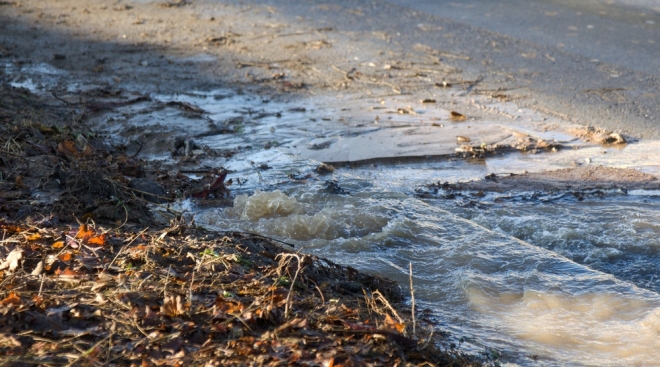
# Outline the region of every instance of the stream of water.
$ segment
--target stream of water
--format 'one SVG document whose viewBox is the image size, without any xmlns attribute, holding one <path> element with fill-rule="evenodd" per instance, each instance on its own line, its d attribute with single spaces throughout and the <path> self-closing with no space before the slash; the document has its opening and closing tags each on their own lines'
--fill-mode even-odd
<svg viewBox="0 0 660 367">
<path fill-rule="evenodd" d="M 505 359 L 525 365 L 533 355 L 550 365 L 652 365 L 658 356 L 660 324 L 660 299 L 658 295 L 658 210 L 660 201 L 650 197 L 625 197 L 609 200 L 590 198 L 583 201 L 567 200 L 555 203 L 514 202 L 465 207 L 453 201 L 416 199 L 405 192 L 388 190 L 361 175 L 350 172 L 342 175 L 343 188 L 351 195 L 340 195 L 328 192 L 321 183 L 238 196 L 233 208 L 208 210 L 199 214 L 198 220 L 213 228 L 245 230 L 291 241 L 303 249 L 365 271 L 387 276 L 407 285 L 407 263 L 413 263 L 417 301 L 437 313 L 451 332 L 478 345 L 497 348 Z"/>
<path fill-rule="evenodd" d="M 598 148 L 532 155 L 511 154 L 483 160 L 440 159 L 433 158 L 339 166 L 332 176 L 308 175 L 319 163 L 289 152 L 286 146 L 305 139 L 341 135 L 342 124 L 319 123 L 309 116 L 323 116 L 323 109 L 290 109 L 289 105 L 268 104 L 260 110 L 260 123 L 245 126 L 240 134 L 226 134 L 203 137 L 199 142 L 216 147 L 248 143 L 257 148 L 246 150 L 221 163 L 243 181 L 241 187 L 234 187 L 234 207 L 205 209 L 196 213 L 196 222 L 214 229 L 247 231 L 286 240 L 307 252 L 408 284 L 408 264 L 412 261 L 418 306 L 432 309 L 446 331 L 463 340 L 468 348 L 496 350 L 503 360 L 513 365 L 649 366 L 660 360 L 660 280 L 657 275 L 660 267 L 660 201 L 658 192 L 621 192 L 589 196 L 580 201 L 564 195 L 543 202 L 519 194 L 451 199 L 419 199 L 414 189 L 435 181 L 452 182 L 479 179 L 490 173 L 567 167 L 579 154 L 593 156 Z M 638 162 L 648 148 L 633 145 L 608 155 L 606 163 L 617 167 L 632 166 L 652 173 L 658 167 Z M 161 96 L 162 101 L 183 100 L 208 110 L 210 120 L 229 119 L 227 105 L 202 95 Z M 262 149 L 264 142 L 286 139 L 279 148 Z M 342 190 L 327 188 L 332 179 Z M 248 103 L 242 96 L 230 103 Z M 269 169 L 254 169 L 265 163 Z M 275 111 L 294 111 L 278 115 Z"/>
</svg>

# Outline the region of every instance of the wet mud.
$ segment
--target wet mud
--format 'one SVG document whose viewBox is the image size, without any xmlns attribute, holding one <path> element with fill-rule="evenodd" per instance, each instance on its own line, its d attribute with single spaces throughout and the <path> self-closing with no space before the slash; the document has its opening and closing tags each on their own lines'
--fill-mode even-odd
<svg viewBox="0 0 660 367">
<path fill-rule="evenodd" d="M 460 191 L 510 193 L 533 192 L 554 193 L 595 191 L 593 190 L 626 192 L 630 190 L 660 190 L 660 181 L 657 176 L 640 172 L 632 169 L 620 169 L 601 166 L 597 167 L 583 167 L 569 168 L 546 172 L 503 175 L 489 174 L 483 180 L 459 183 L 436 184 L 429 187 L 447 190 Z"/>
</svg>

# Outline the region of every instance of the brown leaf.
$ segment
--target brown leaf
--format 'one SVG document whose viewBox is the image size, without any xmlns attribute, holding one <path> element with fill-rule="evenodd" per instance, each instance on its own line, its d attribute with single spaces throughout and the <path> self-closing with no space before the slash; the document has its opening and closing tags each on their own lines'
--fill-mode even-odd
<svg viewBox="0 0 660 367">
<path fill-rule="evenodd" d="M 106 241 L 106 234 L 96 235 L 95 230 L 86 224 L 82 224 L 79 230 L 75 236 L 76 239 L 81 239 L 84 244 L 99 246 L 105 245 Z"/>
<path fill-rule="evenodd" d="M 26 239 L 28 240 L 26 241 L 34 241 L 42 238 L 42 237 L 39 233 L 29 235 Z"/>
<path fill-rule="evenodd" d="M 192 196 L 196 198 L 201 198 L 203 199 L 210 195 L 210 194 L 217 193 L 223 196 L 229 191 L 226 187 L 224 182 L 227 176 L 228 171 L 224 170 L 220 175 L 214 182 L 210 187 L 210 188 L 197 193 L 193 193 Z"/>
<path fill-rule="evenodd" d="M 23 231 L 28 228 L 21 227 L 20 225 L 8 224 L 3 224 L 5 223 L 1 224 L 0 225 L 0 229 L 7 232 L 8 234 L 12 234 L 19 233 Z"/>
<path fill-rule="evenodd" d="M 87 144 L 83 150 L 81 154 L 84 157 L 88 157 L 92 156 L 95 152 L 91 145 Z"/>
<path fill-rule="evenodd" d="M 172 316 L 177 316 L 184 313 L 184 309 L 182 301 L 181 296 L 177 296 L 176 298 L 172 296 L 166 296 L 163 303 L 161 307 L 161 313 L 164 315 L 174 317 Z"/>
<path fill-rule="evenodd" d="M 79 230 L 75 236 L 76 239 L 81 239 L 84 241 L 88 240 L 90 238 L 95 234 L 94 230 L 90 228 L 87 224 L 82 224 L 79 229 Z"/>
<path fill-rule="evenodd" d="M 92 237 L 88 240 L 87 244 L 92 245 L 100 246 L 104 246 L 106 241 L 106 234 L 102 234 L 97 236 Z"/>
<path fill-rule="evenodd" d="M 184 342 L 182 338 L 178 337 L 173 339 L 168 342 L 161 345 L 161 349 L 164 351 L 169 352 L 173 354 L 175 353 L 183 346 Z"/>
<path fill-rule="evenodd" d="M 405 330 L 405 324 L 399 323 L 398 323 L 393 319 L 391 318 L 389 314 L 385 314 L 385 324 L 387 328 L 395 330 L 401 333 Z"/>
<path fill-rule="evenodd" d="M 57 270 L 55 273 L 61 278 L 75 278 L 85 276 L 86 274 L 81 272 L 75 271 L 67 267 L 63 271 Z"/>
<path fill-rule="evenodd" d="M 66 262 L 70 261 L 73 257 L 72 253 L 68 252 L 61 253 L 58 257 L 61 261 Z"/>
<path fill-rule="evenodd" d="M 12 291 L 13 292 L 10 292 L 8 296 L 0 302 L 0 304 L 4 305 L 8 305 L 11 304 L 15 306 L 19 306 L 22 302 L 20 298 L 17 293 Z"/>
<path fill-rule="evenodd" d="M 52 248 L 59 249 L 64 247 L 64 241 L 57 241 L 52 244 Z"/>
<path fill-rule="evenodd" d="M 71 156 L 77 158 L 80 154 L 76 147 L 75 142 L 74 142 L 70 140 L 64 140 L 58 144 L 57 149 L 58 152 L 68 156 Z"/>
<path fill-rule="evenodd" d="M 466 116 L 458 112 L 454 111 L 450 111 L 451 120 L 456 121 L 464 121 L 468 118 Z"/>
</svg>

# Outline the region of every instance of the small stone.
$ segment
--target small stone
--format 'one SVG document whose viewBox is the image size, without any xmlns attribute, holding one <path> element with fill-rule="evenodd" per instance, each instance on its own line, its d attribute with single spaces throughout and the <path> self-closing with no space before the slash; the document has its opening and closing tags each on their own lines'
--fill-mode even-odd
<svg viewBox="0 0 660 367">
<path fill-rule="evenodd" d="M 335 169 L 332 165 L 321 163 L 316 169 L 316 171 L 320 174 L 324 174 L 333 173 Z"/>
<path fill-rule="evenodd" d="M 128 186 L 133 189 L 135 194 L 140 197 L 148 201 L 156 203 L 161 203 L 165 201 L 164 197 L 166 193 L 164 188 L 159 184 L 151 180 L 142 178 L 138 178 L 131 180 Z"/>
</svg>

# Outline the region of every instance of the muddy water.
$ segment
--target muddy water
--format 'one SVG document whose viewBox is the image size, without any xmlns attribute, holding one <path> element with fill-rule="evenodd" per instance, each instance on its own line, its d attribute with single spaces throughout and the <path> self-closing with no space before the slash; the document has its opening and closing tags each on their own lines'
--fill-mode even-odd
<svg viewBox="0 0 660 367">
<path fill-rule="evenodd" d="M 172 160 L 169 150 L 176 139 L 192 139 L 198 147 L 232 151 L 231 158 L 198 156 L 201 165 L 226 167 L 234 180 L 232 208 L 193 208 L 197 223 L 216 229 L 254 232 L 294 243 L 299 249 L 408 284 L 408 264 L 412 262 L 418 307 L 433 309 L 441 330 L 451 331 L 453 338 L 474 351 L 500 355 L 502 360 L 513 365 L 654 365 L 660 358 L 660 281 L 657 276 L 660 265 L 660 200 L 655 192 L 610 193 L 603 198 L 593 195 L 579 201 L 560 196 L 544 201 L 530 199 L 528 195 L 462 196 L 457 199 L 417 198 L 415 189 L 429 183 L 477 180 L 490 173 L 516 173 L 591 164 L 630 167 L 657 174 L 659 165 L 651 158 L 657 142 L 639 143 L 620 149 L 593 146 L 540 126 L 554 122 L 511 106 L 486 105 L 514 118 L 479 127 L 477 122 L 461 125 L 448 120 L 448 110 L 424 106 L 411 108 L 398 99 L 349 99 L 332 104 L 322 100 L 271 102 L 267 98 L 241 95 L 228 90 L 170 95 L 153 95 L 151 101 L 119 108 L 90 122 L 97 128 L 128 144 L 139 126 L 147 143 L 141 154 L 146 158 Z M 432 142 L 465 134 L 482 145 L 495 145 L 508 140 L 512 132 L 527 133 L 523 127 L 536 126 L 537 137 L 576 148 L 536 154 L 507 153 L 476 161 L 447 157 L 456 147 L 436 147 Z M 370 160 L 366 163 L 340 164 L 332 175 L 319 175 L 314 170 L 319 160 L 341 161 L 355 156 Z M 389 159 L 377 159 L 370 148 L 385 141 Z M 18 85 L 38 89 L 39 81 L 29 79 L 13 81 Z M 203 112 L 191 112 L 190 106 L 202 108 Z M 487 133 L 496 125 L 496 134 Z"/>
<path fill-rule="evenodd" d="M 544 201 L 529 199 L 529 195 L 463 196 L 457 199 L 419 199 L 414 190 L 430 182 L 453 182 L 479 179 L 492 172 L 518 172 L 567 167 L 586 160 L 619 167 L 631 166 L 657 174 L 657 163 L 639 158 L 652 151 L 653 142 L 620 149 L 589 146 L 541 154 L 507 154 L 481 160 L 430 157 L 375 160 L 363 164 L 342 165 L 331 175 L 318 175 L 313 171 L 318 163 L 300 154 L 300 146 L 308 148 L 322 139 L 365 136 L 376 130 L 371 119 L 341 117 L 342 111 L 316 105 L 311 101 L 298 105 L 267 102 L 260 98 L 216 92 L 153 97 L 163 102 L 182 101 L 205 109 L 205 119 L 196 120 L 170 109 L 145 110 L 138 119 L 121 123 L 169 119 L 160 127 L 198 137 L 195 142 L 216 148 L 243 147 L 231 158 L 205 161 L 231 169 L 230 176 L 242 184 L 233 186 L 233 207 L 196 210 L 196 222 L 211 228 L 252 232 L 292 242 L 300 249 L 370 272 L 393 278 L 406 286 L 408 264 L 412 261 L 418 306 L 433 309 L 442 330 L 448 330 L 467 347 L 479 353 L 487 349 L 512 364 L 581 365 L 650 365 L 660 358 L 660 280 L 659 227 L 660 203 L 656 192 L 611 192 L 604 197 L 587 195 L 582 202 L 562 195 Z M 238 117 L 243 119 L 234 133 L 207 133 L 208 121 L 221 126 L 235 125 Z M 341 190 L 327 186 L 333 179 Z M 109 129 L 118 116 L 110 117 Z"/>
<path fill-rule="evenodd" d="M 196 210 L 197 223 L 216 229 L 253 232 L 294 243 L 300 249 L 370 272 L 396 279 L 403 285 L 408 284 L 407 266 L 412 261 L 418 305 L 433 309 L 442 330 L 448 330 L 467 347 L 479 353 L 487 349 L 511 364 L 582 365 L 650 365 L 660 358 L 660 280 L 659 227 L 660 203 L 656 192 L 612 192 L 604 196 L 588 195 L 581 202 L 564 195 L 536 201 L 523 194 L 467 195 L 454 199 L 419 199 L 414 190 L 432 181 L 453 182 L 479 179 L 492 172 L 516 172 L 568 167 L 587 160 L 619 167 L 631 166 L 657 174 L 657 163 L 642 158 L 652 150 L 653 142 L 620 149 L 586 146 L 543 154 L 506 154 L 480 160 L 429 157 L 376 160 L 339 167 L 331 176 L 313 173 L 318 163 L 304 156 L 301 146 L 323 155 L 310 147 L 324 139 L 358 138 L 386 128 L 372 126 L 373 119 L 360 117 L 359 111 L 333 110 L 310 101 L 301 105 L 264 103 L 263 99 L 217 93 L 154 97 L 164 102 L 179 100 L 205 109 L 207 118 L 217 125 L 231 124 L 242 116 L 241 129 L 229 134 L 204 134 L 208 121 L 186 122 L 182 115 L 162 110 L 147 112 L 139 118 L 149 120 L 165 114 L 188 134 L 198 136 L 196 142 L 218 148 L 247 146 L 231 158 L 213 162 L 227 167 L 241 184 L 233 187 L 233 207 Z M 404 121 L 397 115 L 397 127 L 410 125 L 415 116 Z M 333 179 L 339 187 L 329 187 L 327 182 Z"/>
<path fill-rule="evenodd" d="M 485 208 L 463 208 L 451 202 L 417 200 L 401 192 L 385 191 L 365 179 L 345 177 L 345 187 L 352 195 L 339 195 L 327 192 L 321 184 L 236 197 L 234 208 L 203 212 L 201 218 L 211 227 L 240 229 L 269 235 L 293 242 L 306 250 L 367 271 L 392 277 L 406 285 L 408 261 L 413 263 L 417 298 L 434 311 L 455 335 L 468 338 L 473 344 L 498 348 L 505 358 L 525 365 L 533 354 L 550 364 L 571 363 L 590 365 L 650 365 L 658 356 L 660 321 L 660 299 L 656 293 L 658 261 L 657 250 L 657 203 L 648 203 L 642 213 L 635 209 L 634 202 L 572 202 L 553 204 L 516 204 Z M 604 206 L 608 212 L 599 215 Z"/>
</svg>

